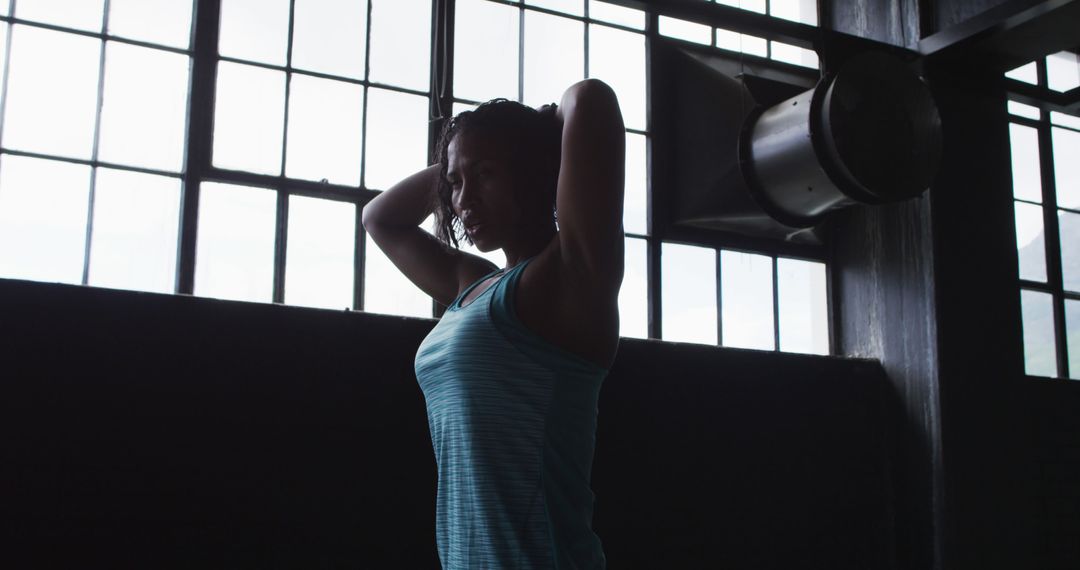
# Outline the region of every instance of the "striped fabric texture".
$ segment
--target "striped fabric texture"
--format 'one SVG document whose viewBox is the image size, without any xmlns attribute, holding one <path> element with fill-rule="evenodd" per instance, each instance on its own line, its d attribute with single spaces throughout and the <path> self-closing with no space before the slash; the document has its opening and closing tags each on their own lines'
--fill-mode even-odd
<svg viewBox="0 0 1080 570">
<path fill-rule="evenodd" d="M 468 287 L 451 305 L 420 346 L 415 359 L 415 372 L 426 403 L 438 474 L 436 514 L 436 541 L 443 570 L 603 569 L 607 565 L 600 540 L 591 527 L 595 496 L 589 486 L 594 449 L 599 390 L 608 370 L 548 342 L 520 324 L 513 307 L 514 291 L 530 258 L 511 269 L 463 308 L 462 298 L 498 271 L 492 272 Z"/>
</svg>

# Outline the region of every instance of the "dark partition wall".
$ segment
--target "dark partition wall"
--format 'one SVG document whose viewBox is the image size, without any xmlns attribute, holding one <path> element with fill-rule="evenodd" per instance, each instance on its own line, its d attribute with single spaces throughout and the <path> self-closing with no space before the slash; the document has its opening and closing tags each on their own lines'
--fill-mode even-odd
<svg viewBox="0 0 1080 570">
<path fill-rule="evenodd" d="M 32 567 L 438 568 L 434 531 L 436 475 L 423 398 L 411 369 L 415 349 L 434 321 L 4 280 L 0 280 L 4 372 L 0 384 L 0 521 L 12 547 L 0 550 L 0 566 Z M 595 523 L 612 568 L 889 568 L 891 528 L 883 373 L 876 362 L 623 339 L 619 356 L 601 394 L 593 486 L 597 497 Z"/>
</svg>

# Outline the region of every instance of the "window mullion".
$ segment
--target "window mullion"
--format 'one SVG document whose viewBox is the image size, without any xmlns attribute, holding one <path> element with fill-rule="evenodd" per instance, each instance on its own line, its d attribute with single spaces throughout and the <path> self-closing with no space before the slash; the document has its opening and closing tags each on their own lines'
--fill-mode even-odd
<svg viewBox="0 0 1080 570">
<path fill-rule="evenodd" d="M 1068 368 L 1067 357 L 1068 347 L 1066 343 L 1064 305 L 1062 294 L 1063 286 L 1060 239 L 1057 210 L 1052 136 L 1052 132 L 1045 113 L 1038 131 L 1040 169 L 1043 200 L 1044 246 L 1048 281 L 1052 299 L 1057 369 L 1059 377 L 1068 378 Z"/>
<path fill-rule="evenodd" d="M 432 21 L 432 41 L 430 55 L 431 82 L 429 86 L 429 129 L 428 164 L 434 164 L 438 158 L 435 154 L 435 148 L 444 123 L 453 116 L 452 112 L 454 99 L 453 88 L 454 52 L 454 29 L 456 4 L 455 0 L 433 0 Z M 446 309 L 432 297 L 433 316 L 440 319 Z"/>
<path fill-rule="evenodd" d="M 93 235 L 93 223 L 96 187 L 97 164 L 100 144 L 101 122 L 105 78 L 106 42 L 104 36 L 108 29 L 108 21 L 110 4 L 109 0 L 105 0 L 103 6 L 103 13 L 101 30 L 103 34 L 100 44 L 99 61 L 99 72 L 97 88 L 91 162 L 90 181 L 88 195 L 87 218 L 84 245 L 84 259 L 81 283 L 87 286 L 89 273 L 90 257 Z"/>
<path fill-rule="evenodd" d="M 181 210 L 180 233 L 178 241 L 176 292 L 182 294 L 193 294 L 194 280 L 199 198 L 199 183 L 211 169 L 212 127 L 217 67 L 217 49 L 219 36 L 221 0 L 197 0 L 193 22 L 192 57 L 186 131 L 186 151 L 181 198 Z"/>
</svg>

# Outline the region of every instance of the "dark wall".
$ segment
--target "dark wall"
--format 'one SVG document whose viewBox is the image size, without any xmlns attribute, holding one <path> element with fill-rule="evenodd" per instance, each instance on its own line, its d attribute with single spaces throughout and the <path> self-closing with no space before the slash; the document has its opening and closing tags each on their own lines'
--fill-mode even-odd
<svg viewBox="0 0 1080 570">
<path fill-rule="evenodd" d="M 0 549 L 0 566 L 9 567 L 128 567 L 438 568 L 433 532 L 436 474 L 423 399 L 412 370 L 414 350 L 435 321 L 6 280 L 0 280 L 0 351 L 4 364 L 0 390 L 0 526 L 13 548 Z M 889 406 L 881 366 L 869 360 L 806 356 L 625 339 L 601 394 L 593 486 L 597 496 L 595 525 L 613 569 L 638 568 L 890 568 L 891 515 L 886 453 Z"/>
</svg>

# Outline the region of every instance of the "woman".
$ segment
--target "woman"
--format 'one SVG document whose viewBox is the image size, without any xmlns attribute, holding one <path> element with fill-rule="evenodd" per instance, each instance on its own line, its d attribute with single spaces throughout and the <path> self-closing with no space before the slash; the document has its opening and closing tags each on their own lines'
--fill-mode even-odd
<svg viewBox="0 0 1080 570">
<path fill-rule="evenodd" d="M 594 497 L 589 485 L 594 448 L 598 392 L 618 348 L 618 294 L 623 274 L 622 214 L 625 134 L 615 93 L 601 81 L 590 79 L 572 85 L 557 105 L 538 110 L 497 99 L 451 119 L 443 130 L 436 164 L 405 179 L 370 202 L 363 211 L 363 226 L 398 268 L 421 289 L 449 308 L 418 349 L 414 369 L 425 397 L 439 476 L 436 518 L 438 552 L 444 569 L 605 568 L 606 561 L 599 539 L 591 529 Z M 456 249 L 459 227 L 481 252 L 503 249 L 507 267 L 497 270 L 488 260 Z M 438 238 L 418 226 L 434 210 Z"/>
</svg>

